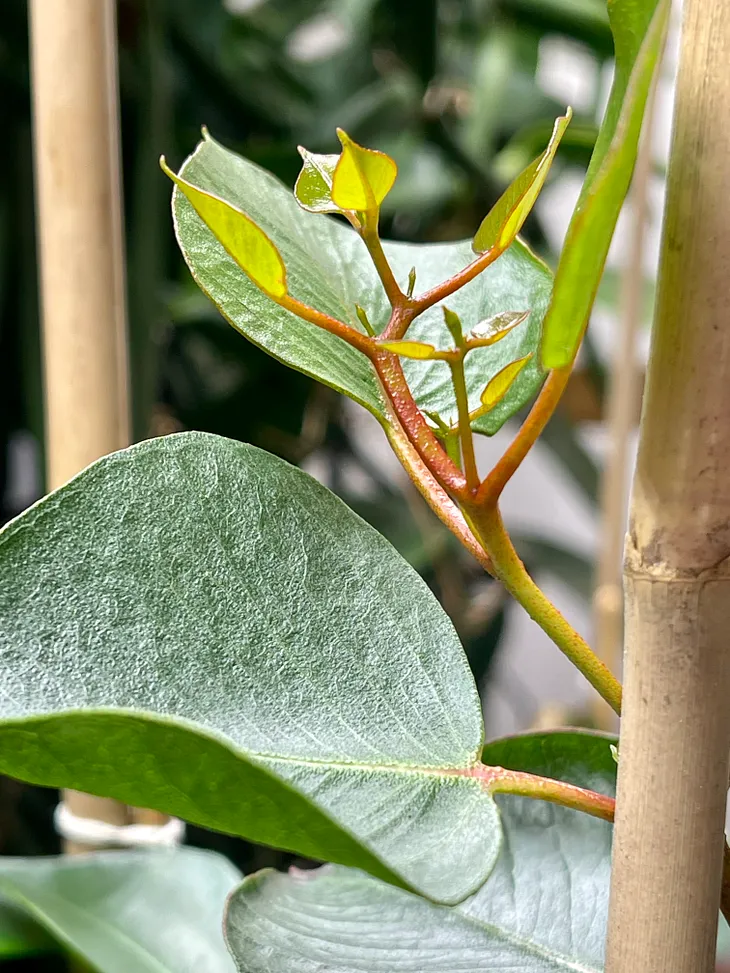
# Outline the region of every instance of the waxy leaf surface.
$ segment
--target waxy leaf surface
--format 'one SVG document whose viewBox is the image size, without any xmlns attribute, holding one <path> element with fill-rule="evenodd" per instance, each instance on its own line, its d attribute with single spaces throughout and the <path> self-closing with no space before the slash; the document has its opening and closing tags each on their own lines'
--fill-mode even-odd
<svg viewBox="0 0 730 973">
<path fill-rule="evenodd" d="M 0 892 L 26 914 L 28 924 L 33 916 L 37 936 L 49 936 L 99 973 L 234 973 L 235 966 L 224 944 L 221 923 L 226 898 L 242 877 L 225 858 L 213 853 L 186 848 L 180 850 L 96 853 L 92 855 L 45 858 L 20 858 L 0 857 Z"/>
<path fill-rule="evenodd" d="M 184 164 L 180 173 L 187 181 L 226 200 L 248 215 L 275 244 L 286 266 L 288 291 L 295 298 L 363 331 L 355 305 L 363 306 L 376 333 L 384 329 L 391 309 L 363 242 L 353 229 L 330 218 L 303 211 L 292 194 L 276 178 L 207 137 Z M 273 302 L 243 274 L 179 191 L 174 191 L 173 208 L 178 241 L 194 278 L 236 329 L 275 357 L 353 398 L 382 420 L 386 412 L 377 378 L 369 361 L 344 341 L 296 317 Z M 483 319 L 505 312 L 530 310 L 528 319 L 494 347 L 475 350 L 465 362 L 471 409 L 477 408 L 483 388 L 506 364 L 533 352 L 532 359 L 495 409 L 477 422 L 477 430 L 492 434 L 533 396 L 545 378 L 537 352 L 553 279 L 549 269 L 518 240 L 486 271 L 447 300 L 448 306 L 458 313 L 467 332 Z M 419 245 L 387 242 L 383 245 L 401 287 L 405 287 L 411 268 L 416 267 L 418 292 L 423 292 L 462 269 L 474 259 L 469 240 L 455 243 Z M 447 424 L 456 421 L 457 413 L 448 365 L 441 361 L 403 361 L 404 369 L 421 409 L 440 414 Z M 407 338 L 445 348 L 452 344 L 439 305 L 424 313 L 409 330 Z"/>
<path fill-rule="evenodd" d="M 478 761 L 483 730 L 479 697 L 453 626 L 430 591 L 392 546 L 318 482 L 280 459 L 253 447 L 206 434 L 188 433 L 149 441 L 102 459 L 11 523 L 0 534 L 0 772 L 45 785 L 71 787 L 164 811 L 208 827 L 324 860 L 352 864 L 442 901 L 458 901 L 484 882 L 498 851 L 500 832 L 495 804 L 475 779 L 454 774 Z"/>
<path fill-rule="evenodd" d="M 545 321 L 541 355 L 546 369 L 567 366 L 575 354 L 594 301 L 617 220 L 630 183 L 636 158 L 644 111 L 653 75 L 661 54 L 671 5 L 670 0 L 608 0 L 608 13 L 615 44 L 615 75 L 610 97 L 581 192 L 567 232 L 556 276 L 552 300 Z"/>
<path fill-rule="evenodd" d="M 332 867 L 286 875 L 267 870 L 246 879 L 229 903 L 226 936 L 240 973 L 495 973 L 601 973 L 603 962 L 610 863 L 611 825 L 581 813 L 522 798 L 503 795 L 497 797 L 505 833 L 504 848 L 488 881 L 471 897 L 454 908 L 440 907 L 350 869 Z M 553 732 L 515 737 L 486 746 L 484 762 L 567 780 L 612 795 L 616 773 L 606 737 L 576 732 Z"/>
</svg>

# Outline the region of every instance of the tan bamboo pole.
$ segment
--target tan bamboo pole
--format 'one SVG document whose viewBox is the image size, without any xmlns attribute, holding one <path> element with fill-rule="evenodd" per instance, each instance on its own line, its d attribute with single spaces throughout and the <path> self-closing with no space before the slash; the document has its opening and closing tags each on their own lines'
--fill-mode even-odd
<svg viewBox="0 0 730 973">
<path fill-rule="evenodd" d="M 730 746 L 730 254 L 730 214 L 726 200 L 730 146 L 730 0 L 685 0 L 683 29 L 656 314 L 641 427 L 625 565 L 626 607 L 625 691 L 620 750 L 606 972 L 615 973 L 710 973 L 713 969 L 723 855 L 723 832 Z"/>
<path fill-rule="evenodd" d="M 594 594 L 595 652 L 612 672 L 619 672 L 623 639 L 623 591 L 621 571 L 621 558 L 624 545 L 630 437 L 637 420 L 641 381 L 641 373 L 636 358 L 637 336 L 641 325 L 644 283 L 643 267 L 648 209 L 648 190 L 652 167 L 652 140 L 656 87 L 654 83 L 646 106 L 644 128 L 631 188 L 631 230 L 623 272 L 619 337 L 610 366 L 606 413 L 607 449 L 601 484 L 600 509 L 601 536 Z M 618 724 L 613 710 L 599 697 L 594 710 L 596 725 L 602 729 L 615 731 Z"/>
<path fill-rule="evenodd" d="M 35 166 L 42 316 L 48 487 L 53 490 L 100 456 L 129 444 L 129 422 L 124 279 L 119 164 L 115 0 L 30 0 L 30 14 Z M 119 825 L 129 822 L 128 808 L 113 801 L 67 791 L 63 800 L 75 815 Z"/>
</svg>

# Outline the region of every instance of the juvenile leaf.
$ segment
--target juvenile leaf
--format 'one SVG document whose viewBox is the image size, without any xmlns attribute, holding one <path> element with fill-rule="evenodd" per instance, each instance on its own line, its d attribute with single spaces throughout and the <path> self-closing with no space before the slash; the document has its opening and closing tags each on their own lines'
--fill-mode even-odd
<svg viewBox="0 0 730 973">
<path fill-rule="evenodd" d="M 521 172 L 500 198 L 483 221 L 474 237 L 473 248 L 477 254 L 496 248 L 500 250 L 505 249 L 513 242 L 533 207 L 544 184 L 563 135 L 572 117 L 572 110 L 568 108 L 566 114 L 556 119 L 550 140 L 544 152 Z"/>
<path fill-rule="evenodd" d="M 186 848 L 172 851 L 114 852 L 55 858 L 0 858 L 0 890 L 33 920 L 47 944 L 49 935 L 100 973 L 233 973 L 235 967 L 227 951 L 220 926 L 226 899 L 242 876 L 222 855 Z"/>
<path fill-rule="evenodd" d="M 162 157 L 161 167 L 188 200 L 219 242 L 238 265 L 265 293 L 273 297 L 281 297 L 287 293 L 285 266 L 276 247 L 260 227 L 241 211 L 222 199 L 193 185 L 171 171 Z"/>
<path fill-rule="evenodd" d="M 456 346 L 459 347 L 463 344 L 463 333 L 461 320 L 458 315 L 448 307 L 444 306 L 443 308 L 444 322 Z"/>
<path fill-rule="evenodd" d="M 389 318 L 390 305 L 360 237 L 353 229 L 331 219 L 303 211 L 289 190 L 268 173 L 206 137 L 183 166 L 180 174 L 189 182 L 227 200 L 246 213 L 274 240 L 286 265 L 288 290 L 295 298 L 359 329 L 355 305 L 363 306 L 376 333 L 381 333 Z M 384 422 L 387 414 L 376 375 L 368 359 L 340 339 L 304 321 L 270 301 L 236 266 L 181 193 L 173 194 L 175 228 L 180 246 L 196 281 L 239 332 L 278 359 L 352 397 Z M 518 239 L 488 270 L 447 300 L 468 330 L 477 322 L 511 308 L 530 308 L 529 319 L 493 348 L 474 350 L 466 360 L 466 376 L 472 410 L 477 407 L 485 384 L 509 362 L 533 352 L 533 357 L 495 409 L 475 423 L 477 431 L 492 434 L 536 393 L 545 376 L 537 353 L 543 316 L 549 299 L 553 279 L 548 268 Z M 415 266 L 419 290 L 426 290 L 465 267 L 473 258 L 469 241 L 420 245 L 385 242 L 383 247 L 398 279 L 405 280 Z M 420 408 L 440 414 L 448 425 L 458 418 L 449 369 L 445 362 L 405 360 L 402 365 Z M 420 316 L 408 331 L 408 338 L 444 348 L 450 340 L 440 305 Z"/>
<path fill-rule="evenodd" d="M 669 0 L 648 0 L 639 4 L 632 0 L 609 0 L 608 13 L 615 44 L 615 73 L 610 98 L 583 186 L 567 232 L 556 276 L 554 291 L 544 326 L 541 353 L 544 366 L 549 369 L 564 367 L 573 360 L 589 317 L 619 213 L 629 186 L 636 158 L 644 110 L 653 75 L 663 47 L 671 4 Z"/>
<path fill-rule="evenodd" d="M 480 346 L 489 346 L 501 340 L 514 328 L 529 318 L 529 311 L 505 311 L 478 323 L 471 331 L 471 338 L 478 340 Z"/>
<path fill-rule="evenodd" d="M 410 341 L 402 341 L 382 342 L 379 346 L 383 349 L 411 359 L 429 360 L 432 359 L 436 350 L 433 345 L 420 342 Z"/>
<path fill-rule="evenodd" d="M 611 825 L 581 813 L 507 795 L 498 797 L 505 835 L 505 847 L 489 880 L 471 897 L 454 908 L 438 906 L 348 869 L 333 867 L 285 875 L 267 870 L 247 878 L 230 900 L 226 923 L 226 938 L 241 972 L 251 973 L 435 973 L 510 971 L 517 973 L 598 973 L 603 970 L 610 865 Z M 609 738 L 571 731 L 520 736 L 486 746 L 484 762 L 554 777 L 613 794 L 616 769 L 609 752 Z"/>
<path fill-rule="evenodd" d="M 294 194 L 299 204 L 306 210 L 313 213 L 334 213 L 342 211 L 332 200 L 332 190 L 334 171 L 341 156 L 334 154 L 325 155 L 312 153 L 300 145 L 298 150 L 303 160 L 303 165 L 294 187 Z"/>
<path fill-rule="evenodd" d="M 482 406 L 487 410 L 491 410 L 500 401 L 504 398 L 513 382 L 527 363 L 529 358 L 525 357 L 509 364 L 498 373 L 488 384 L 482 393 L 481 398 Z"/>
<path fill-rule="evenodd" d="M 342 130 L 338 128 L 337 133 L 342 145 L 343 149 L 334 172 L 331 196 L 333 202 L 343 210 L 370 211 L 379 206 L 394 184 L 397 173 L 397 167 L 394 160 L 382 152 L 365 148 L 357 144 Z"/>
<path fill-rule="evenodd" d="M 103 459 L 6 526 L 0 535 L 0 772 L 48 786 L 70 787 L 161 810 L 204 826 L 320 859 L 352 864 L 443 901 L 458 901 L 484 881 L 498 850 L 500 835 L 495 804 L 475 779 L 452 774 L 477 762 L 483 730 L 479 697 L 453 626 L 427 587 L 388 542 L 309 476 L 262 450 L 207 434 L 191 433 L 148 441 Z"/>
</svg>

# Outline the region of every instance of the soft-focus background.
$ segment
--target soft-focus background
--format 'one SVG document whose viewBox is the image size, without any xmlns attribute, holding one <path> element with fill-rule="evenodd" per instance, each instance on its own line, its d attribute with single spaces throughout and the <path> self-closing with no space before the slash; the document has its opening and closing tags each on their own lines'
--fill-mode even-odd
<svg viewBox="0 0 730 973">
<path fill-rule="evenodd" d="M 384 204 L 383 235 L 403 240 L 445 240 L 470 236 L 508 182 L 545 146 L 554 118 L 570 103 L 575 111 L 546 189 L 524 230 L 529 243 L 554 267 L 593 143 L 612 75 L 612 42 L 603 0 L 118 0 L 119 53 L 134 421 L 136 439 L 193 427 L 248 441 L 303 465 L 388 536 L 433 588 L 464 640 L 483 698 L 489 736 L 534 726 L 602 721 L 586 684 L 521 610 L 511 605 L 430 514 L 393 459 L 377 426 L 361 409 L 262 354 L 226 325 L 191 281 L 173 239 L 169 210 L 170 186 L 156 164 L 161 151 L 175 167 L 194 148 L 202 123 L 223 143 L 270 169 L 291 186 L 299 169 L 298 142 L 315 151 L 336 151 L 335 126 L 340 125 L 361 143 L 387 151 L 399 162 L 400 178 Z M 630 263 L 643 293 L 636 357 L 645 360 L 656 267 L 676 53 L 676 22 L 658 86 L 651 126 L 651 167 L 644 201 L 646 237 L 640 264 L 627 259 L 636 222 L 629 206 L 622 217 L 580 363 L 561 410 L 504 495 L 504 513 L 528 565 L 549 594 L 583 634 L 593 639 L 592 596 L 601 535 L 598 516 L 600 470 L 607 454 L 606 397 Z M 4 144 L 0 159 L 0 516 L 6 521 L 43 493 L 43 416 L 36 280 L 26 8 L 24 0 L 3 0 L 0 21 L 0 107 Z M 0 792 L 0 853 L 31 854 L 58 849 L 49 819 L 56 795 L 4 780 Z M 287 857 L 193 829 L 193 840 L 229 853 L 246 871 Z M 512 425 L 477 447 L 485 469 L 515 432 Z"/>
</svg>

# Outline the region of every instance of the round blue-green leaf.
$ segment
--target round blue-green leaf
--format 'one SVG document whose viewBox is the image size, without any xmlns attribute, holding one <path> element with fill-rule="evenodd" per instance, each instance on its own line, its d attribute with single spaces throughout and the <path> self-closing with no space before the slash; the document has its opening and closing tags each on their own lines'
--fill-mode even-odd
<svg viewBox="0 0 730 973">
<path fill-rule="evenodd" d="M 432 593 L 390 544 L 311 477 L 264 451 L 208 434 L 190 433 L 149 441 L 102 459 L 0 532 L 0 772 L 46 785 L 71 787 L 164 811 L 209 827 L 317 858 L 354 865 L 443 901 L 458 901 L 484 881 L 497 853 L 500 835 L 496 806 L 477 780 L 457 774 L 478 762 L 483 730 L 479 697 L 455 631 Z"/>
</svg>

